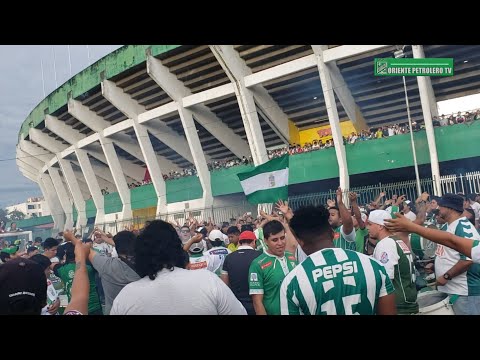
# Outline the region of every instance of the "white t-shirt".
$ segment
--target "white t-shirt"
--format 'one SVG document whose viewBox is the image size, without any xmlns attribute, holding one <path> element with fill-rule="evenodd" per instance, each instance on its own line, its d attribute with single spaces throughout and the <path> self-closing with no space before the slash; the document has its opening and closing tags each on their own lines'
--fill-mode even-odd
<svg viewBox="0 0 480 360">
<path fill-rule="evenodd" d="M 474 244 L 471 251 L 472 261 L 475 263 L 480 264 L 480 244 L 476 243 L 474 243 Z"/>
<path fill-rule="evenodd" d="M 104 242 L 100 243 L 100 244 L 93 242 L 93 247 L 92 245 L 93 250 L 100 254 L 100 255 L 107 256 L 112 256 L 113 249 L 114 247 Z"/>
<path fill-rule="evenodd" d="M 475 215 L 475 219 L 477 222 L 480 218 L 480 204 L 478 202 L 474 202 L 471 205 L 471 207 L 474 211 Z"/>
<path fill-rule="evenodd" d="M 378 242 L 375 248 L 373 253 L 373 257 L 377 260 L 384 266 L 387 273 L 390 279 L 394 279 L 394 268 L 398 263 L 400 257 L 398 253 L 395 240 L 389 237 L 387 237 Z"/>
<path fill-rule="evenodd" d="M 211 272 L 203 270 L 191 271 L 175 267 L 173 271 L 162 269 L 154 280 L 150 280 L 148 276 L 125 286 L 114 300 L 110 315 L 246 315 L 246 311 L 242 304 L 238 301 L 233 293 L 218 276 Z"/>
<path fill-rule="evenodd" d="M 443 275 L 462 259 L 473 260 L 462 255 L 457 251 L 448 247 L 438 244 L 436 249 L 435 268 L 435 275 L 438 277 Z M 459 236 L 468 238 L 471 240 L 480 240 L 480 236 L 476 230 L 466 218 L 467 217 L 461 217 L 448 225 L 446 231 Z M 454 294 L 468 296 L 468 286 L 467 271 L 449 280 L 444 286 L 438 286 L 438 291 L 450 294 Z M 467 234 L 468 236 L 462 236 L 462 234 Z"/>
<path fill-rule="evenodd" d="M 204 254 L 209 257 L 208 263 L 208 270 L 212 271 L 218 275 L 220 275 L 223 264 L 226 256 L 232 252 L 228 249 L 224 247 L 213 247 L 213 248 L 205 252 Z"/>
</svg>

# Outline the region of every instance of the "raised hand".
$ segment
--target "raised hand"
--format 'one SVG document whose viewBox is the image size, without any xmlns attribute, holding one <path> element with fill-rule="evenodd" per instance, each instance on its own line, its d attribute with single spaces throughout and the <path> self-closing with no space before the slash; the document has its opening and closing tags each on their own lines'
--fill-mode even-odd
<svg viewBox="0 0 480 360">
<path fill-rule="evenodd" d="M 358 195 L 354 192 L 349 192 L 348 196 L 351 202 L 356 202 L 358 197 Z"/>
<path fill-rule="evenodd" d="M 336 191 L 336 195 L 337 203 L 339 204 L 343 202 L 342 194 L 342 190 L 341 187 L 338 187 Z"/>
<path fill-rule="evenodd" d="M 280 211 L 285 214 L 289 211 L 289 207 L 287 202 L 285 202 L 282 200 L 278 200 L 278 202 L 276 204 L 276 208 L 279 212 Z"/>
<path fill-rule="evenodd" d="M 336 205 L 335 201 L 334 201 L 330 199 L 328 199 L 327 202 L 328 207 L 334 207 Z"/>
<path fill-rule="evenodd" d="M 389 231 L 394 232 L 412 232 L 412 227 L 416 226 L 415 225 L 415 224 L 403 215 L 399 213 L 395 213 L 396 218 L 394 219 L 386 219 L 384 220 L 385 224 L 385 226 Z"/>
</svg>

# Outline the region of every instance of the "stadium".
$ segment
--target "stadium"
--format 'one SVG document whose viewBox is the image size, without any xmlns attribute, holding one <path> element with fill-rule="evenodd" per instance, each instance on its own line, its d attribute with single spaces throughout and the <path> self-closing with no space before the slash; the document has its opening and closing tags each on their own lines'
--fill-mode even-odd
<svg viewBox="0 0 480 360">
<path fill-rule="evenodd" d="M 256 212 L 257 207 L 247 203 L 236 174 L 264 163 L 280 149 L 305 145 L 323 139 L 320 151 L 298 151 L 291 157 L 289 188 L 292 204 L 324 200 L 339 184 L 344 189 L 359 189 L 360 196 L 368 197 L 380 190 L 416 194 L 414 162 L 418 163 L 422 189 L 440 195 L 447 191 L 479 192 L 478 160 L 480 150 L 475 141 L 480 134 L 480 122 L 462 123 L 439 127 L 433 125 L 439 116 L 437 102 L 480 92 L 480 46 L 419 45 L 126 45 L 101 59 L 73 77 L 50 94 L 33 109 L 18 131 L 17 164 L 23 175 L 38 184 L 52 212 L 52 216 L 24 220 L 19 226 L 25 230 L 44 226 L 55 232 L 74 227 L 80 229 L 95 224 L 113 233 L 126 227 L 155 218 L 182 221 L 190 216 L 226 221 L 247 212 Z M 443 77 L 404 77 L 374 75 L 374 58 L 399 58 L 399 53 L 406 58 L 454 58 L 454 75 Z M 413 135 L 416 159 L 412 151 L 410 134 L 403 133 L 369 141 L 344 141 L 364 132 L 408 122 L 409 116 L 413 124 L 423 124 Z"/>
</svg>

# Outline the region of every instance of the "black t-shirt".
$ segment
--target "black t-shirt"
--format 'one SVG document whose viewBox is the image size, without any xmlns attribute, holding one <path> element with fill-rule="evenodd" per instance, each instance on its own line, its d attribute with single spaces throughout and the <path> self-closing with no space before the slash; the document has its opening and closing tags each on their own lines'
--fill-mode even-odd
<svg viewBox="0 0 480 360">
<path fill-rule="evenodd" d="M 256 258 L 263 253 L 252 249 L 240 249 L 228 255 L 227 256 L 223 264 L 223 270 L 228 272 L 230 287 L 235 296 L 243 303 L 244 301 L 251 302 L 251 298 L 249 294 L 249 281 L 248 277 L 250 264 Z"/>
</svg>

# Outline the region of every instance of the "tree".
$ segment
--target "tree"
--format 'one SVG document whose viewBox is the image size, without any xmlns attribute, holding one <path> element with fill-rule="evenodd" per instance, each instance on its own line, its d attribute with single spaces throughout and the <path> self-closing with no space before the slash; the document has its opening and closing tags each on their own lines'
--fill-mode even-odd
<svg viewBox="0 0 480 360">
<path fill-rule="evenodd" d="M 25 214 L 23 212 L 16 210 L 13 211 L 8 213 L 8 218 L 12 221 L 17 221 L 22 220 L 25 218 Z"/>
</svg>

